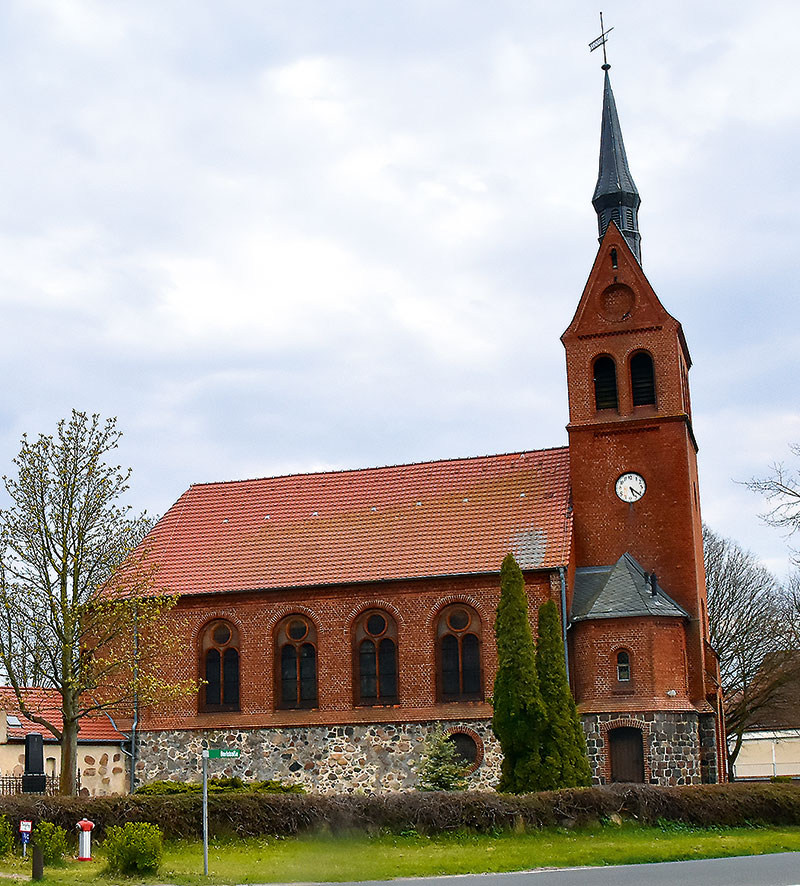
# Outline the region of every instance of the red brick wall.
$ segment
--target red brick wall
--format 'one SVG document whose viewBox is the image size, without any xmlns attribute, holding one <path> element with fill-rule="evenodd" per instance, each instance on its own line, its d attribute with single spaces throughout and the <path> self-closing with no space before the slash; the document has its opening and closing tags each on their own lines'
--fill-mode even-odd
<svg viewBox="0 0 800 886">
<path fill-rule="evenodd" d="M 241 635 L 241 710 L 237 712 L 198 713 L 197 697 L 186 698 L 165 708 L 145 712 L 141 729 L 248 727 L 336 723 L 358 723 L 491 717 L 491 709 L 486 700 L 491 694 L 496 668 L 496 653 L 493 628 L 499 593 L 499 574 L 474 577 L 388 582 L 378 584 L 294 590 L 287 593 L 220 594 L 182 599 L 171 615 L 175 630 L 183 639 L 184 653 L 175 661 L 165 662 L 165 668 L 179 678 L 200 678 L 199 642 L 204 626 L 214 618 L 226 618 L 236 625 Z M 447 605 L 460 600 L 477 610 L 482 623 L 482 655 L 483 701 L 439 703 L 436 699 L 435 633 L 438 613 Z M 384 609 L 396 618 L 398 630 L 399 704 L 388 706 L 353 706 L 352 624 L 361 612 L 372 607 Z M 275 710 L 273 628 L 284 615 L 302 612 L 314 621 L 318 635 L 318 708 L 311 710 Z M 549 572 L 525 574 L 534 631 L 537 607 L 554 593 Z"/>
<path fill-rule="evenodd" d="M 578 622 L 570 630 L 570 639 L 576 667 L 573 677 L 575 696 L 582 713 L 606 711 L 687 709 L 690 705 L 686 675 L 686 657 L 685 632 L 682 620 L 673 618 L 625 618 L 619 619 Z M 622 684 L 616 680 L 617 653 L 624 648 L 630 655 L 631 680 Z M 667 696 L 669 690 L 675 690 L 676 696 Z"/>
<path fill-rule="evenodd" d="M 575 561 L 577 567 L 613 564 L 627 551 L 648 571 L 655 572 L 663 589 L 692 616 L 686 628 L 691 698 L 698 703 L 706 696 L 703 603 L 705 593 L 695 440 L 691 428 L 686 377 L 689 360 L 680 324 L 665 311 L 620 234 L 612 226 L 605 236 L 574 319 L 562 338 L 566 349 L 570 411 L 570 456 L 574 515 Z M 656 405 L 633 407 L 628 366 L 631 355 L 644 348 L 654 357 Z M 612 356 L 617 366 L 618 409 L 594 409 L 593 360 L 602 353 Z M 644 498 L 633 504 L 622 503 L 615 493 L 616 479 L 626 471 L 639 472 L 648 485 Z M 586 670 L 580 653 L 576 653 L 576 667 Z M 616 250 L 618 262 L 613 268 L 611 250 Z"/>
</svg>

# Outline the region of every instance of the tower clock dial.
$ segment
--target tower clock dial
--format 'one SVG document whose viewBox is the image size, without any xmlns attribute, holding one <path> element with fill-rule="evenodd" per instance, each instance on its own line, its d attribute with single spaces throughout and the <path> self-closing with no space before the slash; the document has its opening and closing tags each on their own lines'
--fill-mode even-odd
<svg viewBox="0 0 800 886">
<path fill-rule="evenodd" d="M 617 479 L 615 486 L 615 490 L 618 497 L 623 501 L 627 503 L 633 503 L 641 499 L 646 490 L 646 483 L 644 479 L 640 474 L 633 472 L 626 472 Z"/>
</svg>

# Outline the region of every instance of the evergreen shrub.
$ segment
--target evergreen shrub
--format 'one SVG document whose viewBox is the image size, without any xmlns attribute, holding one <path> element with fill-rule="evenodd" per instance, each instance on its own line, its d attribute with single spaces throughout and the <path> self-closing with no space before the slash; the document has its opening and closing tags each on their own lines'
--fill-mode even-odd
<svg viewBox="0 0 800 886">
<path fill-rule="evenodd" d="M 305 788 L 299 784 L 288 784 L 273 780 L 253 781 L 249 782 L 237 777 L 227 777 L 221 776 L 208 779 L 208 794 L 214 793 L 246 791 L 263 793 L 290 794 L 306 794 Z M 135 790 L 135 794 L 141 796 L 164 796 L 180 794 L 197 794 L 202 792 L 202 782 L 183 782 L 167 780 L 165 781 L 155 781 L 141 786 Z"/>
<path fill-rule="evenodd" d="M 43 862 L 47 865 L 58 865 L 63 863 L 68 851 L 67 833 L 64 828 L 49 821 L 40 821 L 34 828 L 32 834 L 32 843 L 42 849 Z"/>
<path fill-rule="evenodd" d="M 7 815 L 3 814 L 0 817 L 0 857 L 4 857 L 10 854 L 14 846 L 14 833 Z"/>
<path fill-rule="evenodd" d="M 133 874 L 155 873 L 160 865 L 163 854 L 163 839 L 161 830 L 156 825 L 143 822 L 129 822 L 122 826 L 113 826 L 107 830 L 103 844 L 109 870 L 114 873 Z"/>
<path fill-rule="evenodd" d="M 455 746 L 441 725 L 439 723 L 426 738 L 420 763 L 416 789 L 420 791 L 462 791 L 466 789 L 466 776 L 468 767 L 464 764 Z"/>
</svg>

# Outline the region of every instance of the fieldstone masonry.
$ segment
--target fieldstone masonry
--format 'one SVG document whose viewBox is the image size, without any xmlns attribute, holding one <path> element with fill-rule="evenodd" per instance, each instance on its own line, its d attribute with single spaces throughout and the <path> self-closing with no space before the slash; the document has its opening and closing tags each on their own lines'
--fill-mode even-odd
<svg viewBox="0 0 800 886">
<path fill-rule="evenodd" d="M 283 782 L 300 784 L 308 790 L 323 793 L 366 793 L 411 789 L 416 783 L 416 765 L 420 758 L 424 740 L 436 723 L 414 723 L 299 727 L 275 729 L 143 732 L 139 734 L 136 779 L 137 784 L 158 780 L 198 781 L 201 776 L 201 755 L 203 746 L 240 748 L 241 756 L 238 760 L 219 760 L 212 763 L 211 775 L 236 775 L 249 779 L 275 779 Z M 478 764 L 469 777 L 469 788 L 477 790 L 491 790 L 498 780 L 502 755 L 488 721 L 445 723 L 447 731 L 468 733 L 478 744 Z"/>
<path fill-rule="evenodd" d="M 609 730 L 621 726 L 641 728 L 644 744 L 645 780 L 653 784 L 670 785 L 682 785 L 707 783 L 709 776 L 717 774 L 713 740 L 713 715 L 710 738 L 707 728 L 700 729 L 701 716 L 692 712 L 651 712 L 639 714 L 625 714 L 607 713 L 583 716 L 582 721 L 587 741 L 587 750 L 593 774 L 593 784 L 605 784 L 611 781 L 611 764 L 607 747 Z M 706 755 L 707 764 L 701 768 L 699 749 Z"/>
</svg>

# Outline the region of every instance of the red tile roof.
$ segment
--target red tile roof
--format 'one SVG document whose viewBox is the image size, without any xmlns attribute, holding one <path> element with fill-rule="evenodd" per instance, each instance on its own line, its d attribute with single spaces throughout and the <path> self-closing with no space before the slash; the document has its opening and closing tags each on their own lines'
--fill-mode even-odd
<svg viewBox="0 0 800 886">
<path fill-rule="evenodd" d="M 20 726 L 8 724 L 8 739 L 24 739 L 27 734 L 33 732 L 41 733 L 45 741 L 53 740 L 52 734 L 44 727 L 25 718 L 20 711 L 16 696 L 13 689 L 9 687 L 0 687 L 0 710 L 4 710 L 7 716 L 19 718 Z M 37 688 L 23 688 L 27 707 L 32 713 L 39 714 L 60 729 L 62 725 L 61 708 L 61 696 L 56 689 Z M 80 722 L 79 742 L 119 742 L 125 739 L 124 735 L 115 730 L 108 718 L 102 713 L 83 718 Z"/>
<path fill-rule="evenodd" d="M 181 595 L 233 591 L 309 586 L 408 578 L 497 572 L 504 556 L 511 550 L 524 569 L 546 569 L 567 563 L 571 530 L 568 449 L 555 449 L 385 467 L 192 485 L 151 531 L 148 542 L 159 568 L 158 585 Z"/>
</svg>

